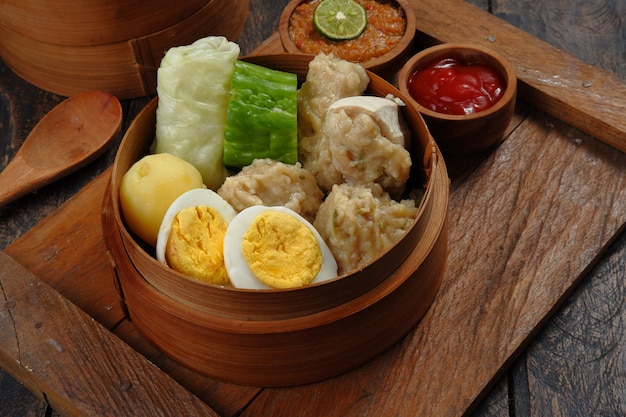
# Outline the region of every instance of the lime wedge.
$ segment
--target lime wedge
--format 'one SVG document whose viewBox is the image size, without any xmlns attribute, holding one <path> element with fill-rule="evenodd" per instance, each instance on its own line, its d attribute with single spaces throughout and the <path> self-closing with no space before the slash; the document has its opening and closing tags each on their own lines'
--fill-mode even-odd
<svg viewBox="0 0 626 417">
<path fill-rule="evenodd" d="M 367 25 L 367 21 L 366 12 L 363 6 L 353 0 L 322 0 L 317 6 L 314 12 L 313 19 L 314 26 L 319 33 L 328 38 L 334 40 L 344 40 L 353 39 L 362 34 Z"/>
</svg>

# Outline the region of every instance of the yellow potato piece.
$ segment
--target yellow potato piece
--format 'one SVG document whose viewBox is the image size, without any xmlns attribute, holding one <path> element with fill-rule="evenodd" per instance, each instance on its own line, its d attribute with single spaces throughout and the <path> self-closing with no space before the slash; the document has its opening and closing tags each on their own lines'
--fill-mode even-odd
<svg viewBox="0 0 626 417">
<path fill-rule="evenodd" d="M 168 208 L 175 199 L 185 192 L 197 188 L 204 188 L 201 174 L 193 165 L 173 155 L 166 153 L 146 155 L 134 164 L 123 177 L 120 186 L 120 200 L 122 212 L 130 230 L 151 246 L 155 247 L 161 222 Z"/>
</svg>

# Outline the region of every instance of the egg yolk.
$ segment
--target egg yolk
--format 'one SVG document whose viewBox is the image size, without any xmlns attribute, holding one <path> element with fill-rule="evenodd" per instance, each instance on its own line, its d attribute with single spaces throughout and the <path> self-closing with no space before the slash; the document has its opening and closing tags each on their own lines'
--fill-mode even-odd
<svg viewBox="0 0 626 417">
<path fill-rule="evenodd" d="M 252 272 L 261 282 L 270 287 L 279 289 L 303 286 L 312 282 L 320 271 L 322 264 L 322 256 L 321 249 L 313 232 L 297 219 L 286 213 L 270 211 L 260 214 L 255 218 L 242 238 L 241 247 L 244 256 Z"/>
<path fill-rule="evenodd" d="M 223 245 L 227 224 L 217 211 L 210 207 L 204 206 L 189 207 L 181 211 L 175 216 L 167 243 L 165 256 L 168 264 L 172 269 L 204 282 L 216 284 L 227 284 L 229 280 L 224 263 Z"/>
</svg>

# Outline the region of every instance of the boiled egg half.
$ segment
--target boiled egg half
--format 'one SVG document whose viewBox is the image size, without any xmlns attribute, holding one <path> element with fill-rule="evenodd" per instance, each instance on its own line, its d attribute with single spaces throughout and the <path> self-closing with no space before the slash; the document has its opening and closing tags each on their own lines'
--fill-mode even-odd
<svg viewBox="0 0 626 417">
<path fill-rule="evenodd" d="M 337 263 L 328 247 L 312 224 L 292 210 L 281 206 L 270 207 L 259 205 L 249 207 L 238 213 L 228 226 L 224 239 L 224 262 L 231 282 L 236 288 L 253 289 L 283 289 L 299 287 L 328 280 L 337 276 Z"/>
<path fill-rule="evenodd" d="M 179 196 L 169 207 L 164 216 L 158 234 L 156 246 L 156 259 L 175 270 L 198 280 L 219 285 L 227 284 L 229 280 L 224 261 L 224 238 L 228 225 L 236 217 L 236 212 L 233 207 L 215 192 L 210 189 L 198 189 L 188 191 Z"/>
</svg>

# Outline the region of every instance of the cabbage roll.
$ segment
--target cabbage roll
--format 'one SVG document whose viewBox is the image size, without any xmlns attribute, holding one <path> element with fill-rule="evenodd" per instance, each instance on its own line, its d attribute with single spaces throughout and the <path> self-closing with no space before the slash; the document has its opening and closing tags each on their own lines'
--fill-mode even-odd
<svg viewBox="0 0 626 417">
<path fill-rule="evenodd" d="M 203 181 L 208 188 L 217 190 L 227 177 L 227 171 L 223 164 L 223 144 L 229 91 L 236 61 L 240 52 L 239 46 L 223 37 L 217 36 L 211 36 L 197 40 L 189 45 L 174 47 L 167 51 L 157 72 L 157 82 L 158 104 L 156 112 L 156 135 L 153 151 L 157 153 L 167 152 L 182 158 L 196 167 L 202 175 Z"/>
</svg>

